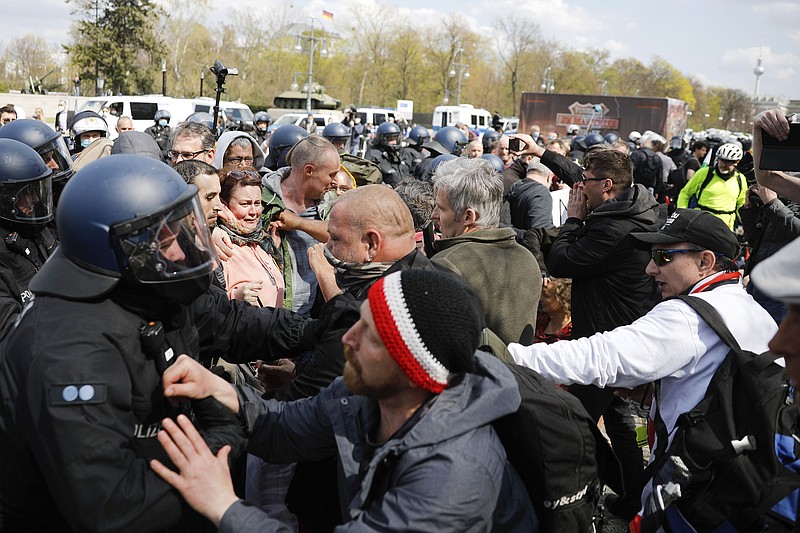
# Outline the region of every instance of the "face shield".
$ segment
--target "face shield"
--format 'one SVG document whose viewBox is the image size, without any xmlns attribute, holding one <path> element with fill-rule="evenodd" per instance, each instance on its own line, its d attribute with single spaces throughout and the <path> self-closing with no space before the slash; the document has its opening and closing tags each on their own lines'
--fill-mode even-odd
<svg viewBox="0 0 800 533">
<path fill-rule="evenodd" d="M 53 182 L 66 181 L 74 172 L 72 162 L 69 152 L 63 137 L 60 136 L 36 149 L 37 151 L 47 165 L 53 172 L 52 178 Z"/>
<path fill-rule="evenodd" d="M 206 276 L 212 271 L 216 258 L 214 254 L 204 216 L 197 197 L 193 197 L 182 204 L 162 213 L 119 224 L 112 227 L 111 232 L 116 241 L 115 246 L 119 264 L 127 269 L 136 281 L 143 284 L 160 284 L 176 282 Z"/>
<path fill-rule="evenodd" d="M 3 185 L 0 194 L 0 217 L 9 221 L 26 224 L 44 224 L 53 219 L 53 201 L 51 176 L 49 175 L 44 178 L 34 181 L 15 183 L 7 183 Z"/>
</svg>

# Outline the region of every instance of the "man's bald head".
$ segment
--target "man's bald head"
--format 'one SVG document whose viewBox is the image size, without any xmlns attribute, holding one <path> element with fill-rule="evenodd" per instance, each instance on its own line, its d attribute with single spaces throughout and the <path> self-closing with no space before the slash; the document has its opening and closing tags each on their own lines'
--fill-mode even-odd
<svg viewBox="0 0 800 533">
<path fill-rule="evenodd" d="M 334 202 L 330 218 L 339 231 L 351 231 L 359 235 L 359 240 L 369 239 L 370 232 L 380 234 L 380 243 L 371 260 L 376 261 L 387 261 L 398 260 L 415 249 L 415 231 L 411 214 L 407 206 L 396 192 L 390 188 L 380 185 L 368 185 L 353 189 L 344 193 Z"/>
</svg>

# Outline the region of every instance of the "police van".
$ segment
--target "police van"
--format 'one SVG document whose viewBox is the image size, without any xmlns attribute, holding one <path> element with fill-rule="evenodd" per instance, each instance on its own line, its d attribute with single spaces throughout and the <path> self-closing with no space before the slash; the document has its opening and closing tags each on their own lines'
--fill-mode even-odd
<svg viewBox="0 0 800 533">
<path fill-rule="evenodd" d="M 450 126 L 454 126 L 460 122 L 466 124 L 470 130 L 476 131 L 482 134 L 492 126 L 492 116 L 490 112 L 481 108 L 476 108 L 469 104 L 463 104 L 456 106 L 438 106 L 434 109 L 432 127 L 433 131 L 438 131 L 441 127 Z"/>
<path fill-rule="evenodd" d="M 132 118 L 135 131 L 143 131 L 147 128 L 154 125 L 155 112 L 161 109 L 169 111 L 171 115 L 170 125 L 174 127 L 195 112 L 207 112 L 213 114 L 215 99 L 206 97 L 202 98 L 186 99 L 175 98 L 158 95 L 144 95 L 140 96 L 102 96 L 89 99 L 79 111 L 91 110 L 101 114 L 103 107 L 107 106 L 116 117 L 127 116 Z M 226 114 L 232 121 L 253 124 L 253 113 L 247 105 L 239 102 L 220 101 L 220 110 Z"/>
</svg>

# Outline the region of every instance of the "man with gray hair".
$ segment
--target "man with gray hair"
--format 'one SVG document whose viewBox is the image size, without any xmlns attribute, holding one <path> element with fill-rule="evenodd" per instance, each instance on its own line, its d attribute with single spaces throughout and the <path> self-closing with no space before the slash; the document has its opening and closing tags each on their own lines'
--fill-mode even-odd
<svg viewBox="0 0 800 533">
<path fill-rule="evenodd" d="M 517 342 L 521 344 L 532 344 L 536 320 L 536 314 L 542 286 L 541 272 L 533 255 L 517 243 L 514 228 L 498 228 L 503 194 L 503 183 L 488 160 L 459 158 L 440 165 L 434 174 L 435 207 L 432 216 L 443 237 L 435 243 L 436 255 L 431 259 L 434 264 L 457 274 L 475 291 L 482 303 L 486 317 L 486 325 L 505 343 Z"/>
</svg>

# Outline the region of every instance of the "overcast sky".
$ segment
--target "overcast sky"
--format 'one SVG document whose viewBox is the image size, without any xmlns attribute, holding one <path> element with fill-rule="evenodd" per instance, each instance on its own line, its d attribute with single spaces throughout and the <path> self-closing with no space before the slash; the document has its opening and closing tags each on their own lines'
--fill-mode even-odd
<svg viewBox="0 0 800 533">
<path fill-rule="evenodd" d="M 800 4 L 797 0 L 777 1 L 749 0 L 670 0 L 662 2 L 595 0 L 405 0 L 384 2 L 401 18 L 433 24 L 450 11 L 459 11 L 469 22 L 473 30 L 487 36 L 487 42 L 493 45 L 491 27 L 493 14 L 515 11 L 537 22 L 545 35 L 577 49 L 604 48 L 610 51 L 613 58 L 633 56 L 648 65 L 654 55 L 661 56 L 686 75 L 696 76 L 705 84 L 736 88 L 752 95 L 755 82 L 753 70 L 760 54 L 766 71 L 761 78 L 760 95 L 777 95 L 800 100 Z M 54 44 L 66 42 L 72 5 L 60 0 L 4 0 L 5 24 L 0 43 L 4 45 L 18 35 L 34 32 Z M 291 0 L 300 20 L 310 15 L 320 17 L 323 9 L 334 14 L 333 26 L 340 24 L 349 2 L 343 0 Z M 267 9 L 275 0 L 236 0 L 235 5 L 253 10 Z M 224 8 L 234 3 L 226 0 L 212 0 L 216 10 L 209 14 L 209 21 L 224 16 Z"/>
</svg>

